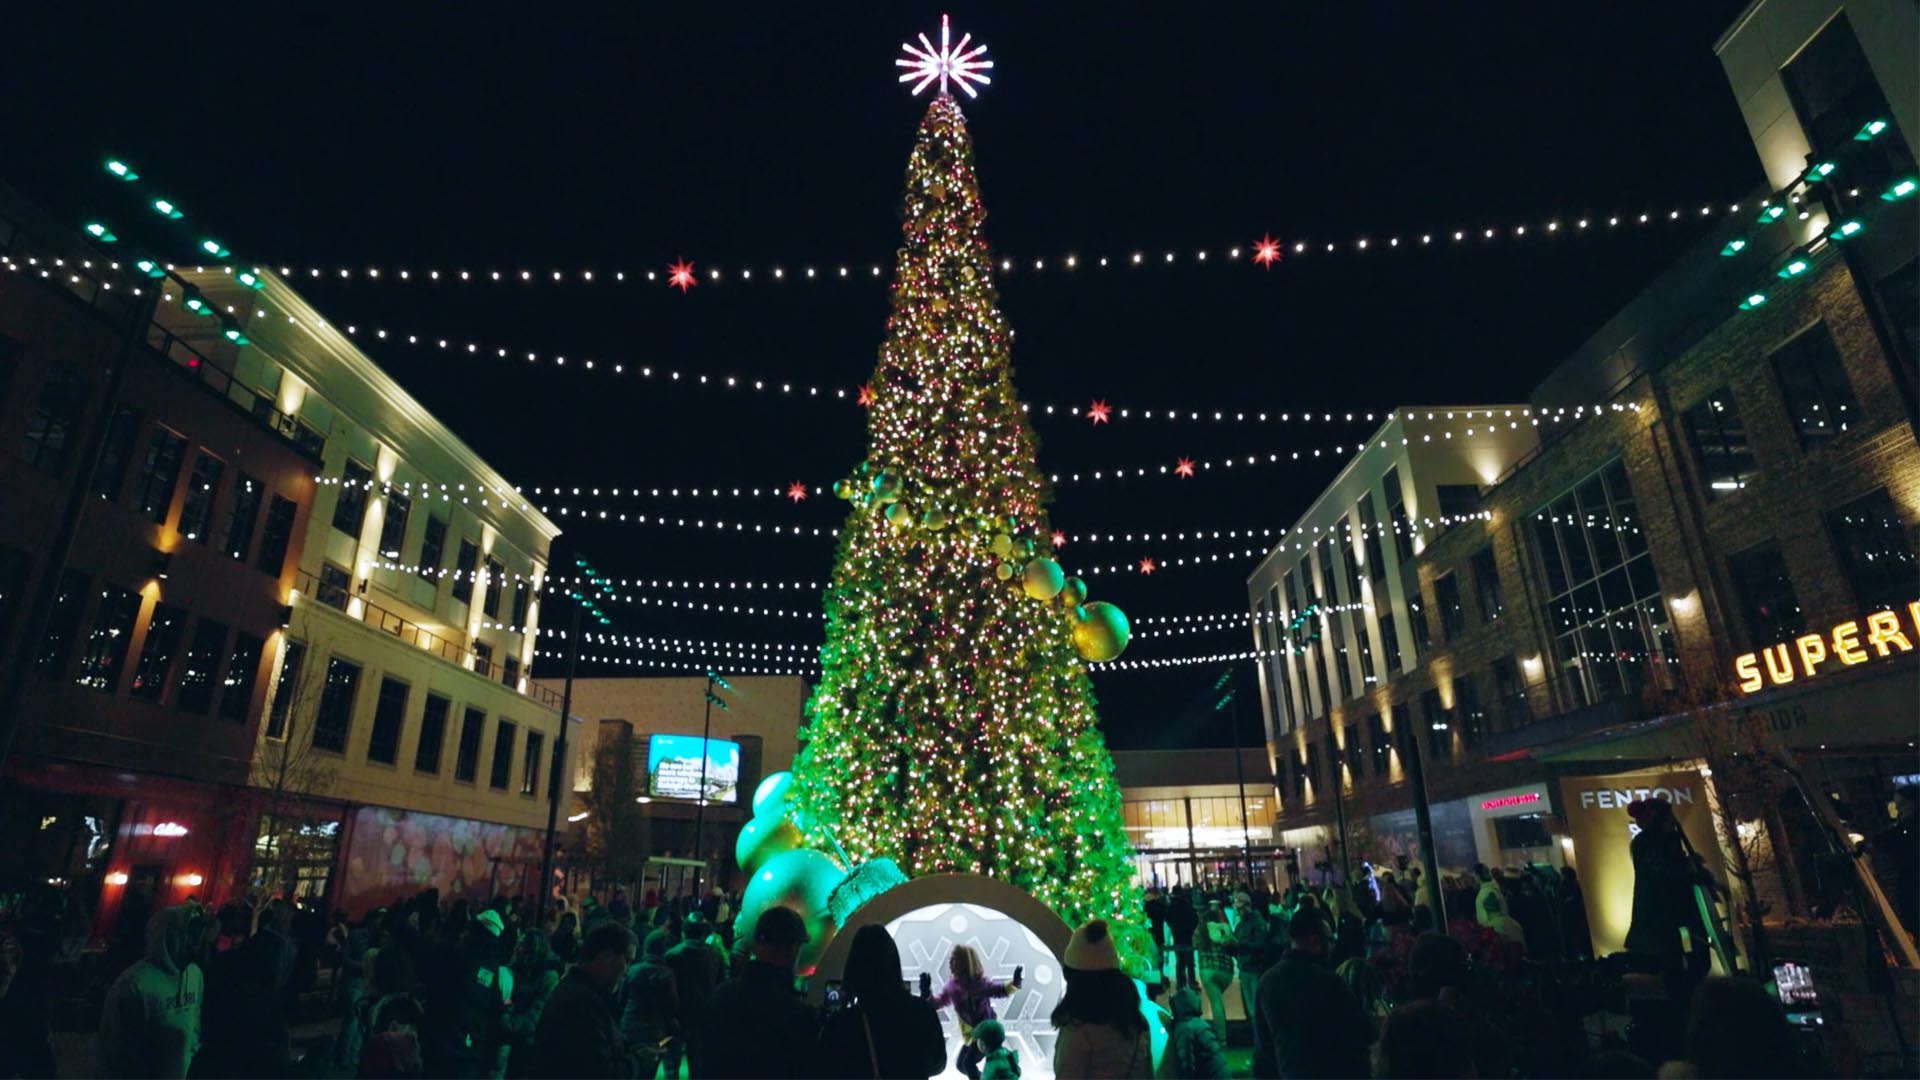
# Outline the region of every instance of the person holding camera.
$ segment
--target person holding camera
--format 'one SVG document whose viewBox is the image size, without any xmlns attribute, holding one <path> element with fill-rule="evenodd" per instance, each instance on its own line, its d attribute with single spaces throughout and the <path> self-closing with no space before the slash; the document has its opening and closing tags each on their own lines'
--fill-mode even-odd
<svg viewBox="0 0 1920 1080">
<path fill-rule="evenodd" d="M 882 925 L 867 925 L 856 931 L 847 958 L 837 1004 L 829 991 L 828 1013 L 819 1035 L 816 1073 L 822 1076 L 925 1079 L 943 1072 L 945 1064 L 945 1042 L 936 1008 L 905 989 L 898 946 Z"/>
</svg>

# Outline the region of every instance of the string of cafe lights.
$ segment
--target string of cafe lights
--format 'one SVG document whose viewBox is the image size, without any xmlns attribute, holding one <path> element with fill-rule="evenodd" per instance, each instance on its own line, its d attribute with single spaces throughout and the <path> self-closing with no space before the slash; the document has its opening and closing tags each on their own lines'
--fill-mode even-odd
<svg viewBox="0 0 1920 1080">
<path fill-rule="evenodd" d="M 1465 226 L 1398 233 L 1375 231 L 1333 240 L 1297 236 L 1279 240 L 1265 233 L 1260 240 L 1209 248 L 1188 245 L 1178 249 L 1132 248 L 1117 254 L 1086 256 L 1074 251 L 1054 256 L 1020 257 L 1002 253 L 994 263 L 1001 273 L 1074 275 L 1083 270 L 1229 266 L 1265 268 L 1306 256 L 1360 255 L 1407 250 L 1462 247 L 1491 242 L 1617 233 L 1647 226 L 1713 217 L 1721 203 L 1700 204 L 1697 213 L 1679 208 L 1519 221 L 1510 224 Z M 687 293 L 701 285 L 856 282 L 882 279 L 888 272 L 882 264 L 833 263 L 705 265 L 682 259 L 651 269 L 589 267 L 532 269 L 524 265 L 509 269 L 419 268 L 365 264 L 356 266 L 278 265 L 281 278 L 388 284 L 538 286 L 567 285 L 660 285 Z M 1742 203 L 1727 203 L 1725 213 L 1739 213 Z"/>
</svg>

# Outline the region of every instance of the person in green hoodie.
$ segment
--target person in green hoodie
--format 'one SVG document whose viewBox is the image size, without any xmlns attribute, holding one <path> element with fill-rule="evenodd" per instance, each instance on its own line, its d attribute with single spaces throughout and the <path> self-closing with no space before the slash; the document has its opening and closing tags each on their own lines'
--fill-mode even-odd
<svg viewBox="0 0 1920 1080">
<path fill-rule="evenodd" d="M 203 977 L 197 961 L 211 921 L 200 905 L 191 902 L 155 912 L 146 924 L 146 955 L 122 972 L 109 989 L 103 1002 L 99 1034 L 99 1061 L 103 1076 L 184 1079 L 199 1047 Z"/>
</svg>

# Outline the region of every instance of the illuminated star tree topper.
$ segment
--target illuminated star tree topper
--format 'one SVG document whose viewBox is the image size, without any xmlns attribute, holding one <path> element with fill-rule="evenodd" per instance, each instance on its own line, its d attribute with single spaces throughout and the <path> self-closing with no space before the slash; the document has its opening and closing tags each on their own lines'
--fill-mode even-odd
<svg viewBox="0 0 1920 1080">
<path fill-rule="evenodd" d="M 971 98 L 978 97 L 971 83 L 989 85 L 991 81 L 984 71 L 993 67 L 993 61 L 984 59 L 986 46 L 982 44 L 968 48 L 972 36 L 965 33 L 957 44 L 951 43 L 949 16 L 942 14 L 940 46 L 936 49 L 924 33 L 917 35 L 920 48 L 909 42 L 901 45 L 908 56 L 896 59 L 896 66 L 907 69 L 899 78 L 900 83 L 914 82 L 912 93 L 916 96 L 934 82 L 938 81 L 940 97 L 949 96 L 948 82 L 955 84 Z"/>
</svg>

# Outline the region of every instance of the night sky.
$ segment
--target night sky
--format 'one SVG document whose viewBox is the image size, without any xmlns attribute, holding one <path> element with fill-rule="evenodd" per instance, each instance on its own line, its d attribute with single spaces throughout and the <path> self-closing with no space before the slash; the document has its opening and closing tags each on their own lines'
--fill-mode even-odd
<svg viewBox="0 0 1920 1080">
<path fill-rule="evenodd" d="M 937 6 L 634 4 L 617 11 L 542 5 L 431 11 L 204 3 L 15 13 L 0 74 L 0 177 L 62 214 L 125 203 L 99 179 L 102 154 L 122 154 L 243 258 L 269 265 L 389 268 L 382 282 L 296 282 L 334 322 L 570 357 L 568 370 L 367 341 L 362 346 L 512 482 L 523 485 L 759 487 L 830 483 L 863 458 L 865 429 L 856 406 L 583 373 L 581 359 L 838 387 L 865 382 L 884 332 L 885 288 L 871 278 L 804 282 L 803 267 L 891 267 L 906 159 L 924 103 L 893 83 L 900 40 L 939 27 Z M 1726 3 L 1387 5 L 1006 4 L 953 7 L 954 26 L 989 44 L 995 84 L 966 104 L 995 252 L 1050 269 L 1002 276 L 1017 384 L 1027 401 L 1201 410 L 1383 412 L 1398 405 L 1515 401 L 1700 233 L 1698 206 L 1748 197 L 1763 177 L 1710 46 L 1743 5 Z M 1052 521 L 1070 533 L 1283 528 L 1339 468 L 1332 457 L 1308 465 L 1061 486 Z M 561 543 L 615 577 L 825 581 L 831 541 L 570 523 Z M 1120 422 L 1035 417 L 1047 473 L 1352 444 L 1366 426 Z M 1103 721 L 1115 747 L 1206 745 L 1225 732 L 1186 707 L 1219 667 L 1097 675 Z M 1089 581 L 1134 617 L 1244 611 L 1248 557 Z M 618 631 L 710 640 L 817 643 L 818 621 L 679 614 L 612 604 Z M 1693 220 L 1585 237 L 1539 235 L 1432 250 L 1382 250 L 1389 237 L 1691 207 Z M 823 527 L 839 524 L 845 505 L 825 496 L 806 502 L 625 500 L 623 510 Z M 1268 233 L 1289 243 L 1378 238 L 1369 254 L 1308 255 L 1263 272 L 1219 257 Z M 1246 542 L 1069 545 L 1067 568 L 1242 549 Z M 1135 639 L 1130 659 L 1247 649 L 1242 627 L 1209 634 Z M 534 270 L 535 285 L 390 282 L 397 268 Z M 680 257 L 730 272 L 685 294 L 641 279 Z M 1144 269 L 1085 268 L 1140 250 Z M 784 606 L 818 607 L 818 596 L 786 593 Z"/>
</svg>

